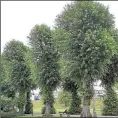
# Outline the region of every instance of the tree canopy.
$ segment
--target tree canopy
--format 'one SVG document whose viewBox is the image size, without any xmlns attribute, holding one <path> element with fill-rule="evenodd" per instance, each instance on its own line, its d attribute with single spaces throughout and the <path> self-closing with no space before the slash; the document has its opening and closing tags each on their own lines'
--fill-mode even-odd
<svg viewBox="0 0 118 118">
<path fill-rule="evenodd" d="M 69 44 L 68 43 L 69 50 L 67 54 L 67 58 L 70 60 L 69 73 L 73 79 L 78 80 L 83 82 L 83 88 L 86 89 L 83 98 L 83 103 L 86 107 L 86 105 L 90 105 L 90 100 L 92 96 L 93 84 L 95 80 L 100 78 L 107 70 L 107 64 L 111 63 L 110 59 L 113 55 L 117 53 L 117 47 L 115 39 L 113 35 L 114 29 L 115 31 L 114 19 L 113 15 L 110 13 L 108 7 L 106 7 L 102 4 L 97 2 L 89 1 L 75 1 L 70 4 L 66 5 L 64 9 L 61 14 L 58 15 L 55 21 L 56 27 L 60 29 L 64 29 L 66 32 L 70 34 L 70 36 L 68 40 Z M 82 114 L 85 111 L 83 110 Z M 82 115 L 84 116 L 86 113 Z M 90 114 L 87 115 L 90 116 Z"/>
<path fill-rule="evenodd" d="M 29 38 L 30 45 L 31 45 L 34 52 L 34 56 L 37 66 L 39 78 L 39 84 L 42 92 L 45 97 L 44 98 L 44 104 L 46 104 L 46 107 L 44 111 L 45 111 L 45 113 L 47 108 L 49 104 L 49 107 L 51 108 L 47 113 L 47 114 L 54 113 L 55 111 L 53 107 L 54 100 L 53 96 L 53 92 L 59 84 L 61 77 L 60 79 L 59 69 L 58 60 L 59 56 L 53 45 L 52 40 L 51 42 L 52 34 L 52 33 L 49 27 L 45 25 L 41 24 L 43 25 L 35 25 L 35 26 L 31 31 L 28 38 Z M 52 112 L 51 110 L 52 108 Z"/>
<path fill-rule="evenodd" d="M 11 83 L 7 83 L 10 84 L 10 88 L 12 88 L 15 92 L 16 94 L 18 91 L 19 95 L 19 99 L 18 103 L 19 111 L 21 114 L 25 114 L 22 112 L 24 112 L 24 108 L 26 97 L 26 92 L 28 88 L 30 88 L 31 83 L 32 81 L 30 77 L 31 73 L 30 68 L 26 63 L 25 59 L 25 55 L 27 52 L 27 48 L 22 42 L 14 40 L 11 40 L 11 41 L 7 43 L 4 49 L 3 53 L 7 62 L 10 64 L 10 68 L 11 70 L 7 72 L 10 72 L 10 76 L 9 81 Z"/>
</svg>

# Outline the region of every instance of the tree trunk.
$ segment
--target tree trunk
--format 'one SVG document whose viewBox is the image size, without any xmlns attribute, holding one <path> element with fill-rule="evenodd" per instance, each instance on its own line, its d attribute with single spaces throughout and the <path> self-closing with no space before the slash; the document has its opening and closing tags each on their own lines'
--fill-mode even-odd
<svg viewBox="0 0 118 118">
<path fill-rule="evenodd" d="M 90 105 L 91 99 L 93 95 L 93 85 L 91 85 L 91 81 L 90 81 L 85 82 L 87 83 L 83 82 L 83 87 L 85 91 L 83 92 L 85 92 L 83 96 L 83 102 L 82 100 L 83 104 L 83 109 L 81 113 L 81 117 L 87 118 L 88 117 L 92 117 L 91 113 L 90 112 Z"/>
<path fill-rule="evenodd" d="M 88 98 L 89 99 L 84 99 L 83 102 L 83 109 L 81 113 L 81 117 L 87 118 L 88 117 L 92 117 L 91 113 L 90 112 L 90 99 Z"/>
<path fill-rule="evenodd" d="M 32 109 L 33 111 L 32 104 L 30 98 L 30 90 L 27 91 L 26 101 L 25 110 L 25 114 L 32 114 L 33 113 Z"/>
<path fill-rule="evenodd" d="M 54 100 L 53 91 L 50 91 L 48 89 L 44 95 L 45 95 L 44 104 L 45 104 L 44 111 L 45 116 L 46 115 L 50 115 L 55 113 L 55 109 L 53 105 L 54 105 Z"/>
<path fill-rule="evenodd" d="M 18 106 L 20 115 L 24 115 L 24 109 L 26 96 L 25 95 L 25 91 L 21 90 L 19 91 L 19 95 Z"/>
<path fill-rule="evenodd" d="M 45 115 L 48 116 L 50 115 L 50 104 L 47 102 L 46 104 Z"/>
<path fill-rule="evenodd" d="M 46 94 L 47 92 L 46 98 L 46 102 L 45 111 L 45 115 L 48 116 L 50 115 L 51 109 L 51 105 L 50 107 L 51 101 L 52 96 L 51 98 L 52 92 L 50 91 L 51 92 L 47 91 Z"/>
</svg>

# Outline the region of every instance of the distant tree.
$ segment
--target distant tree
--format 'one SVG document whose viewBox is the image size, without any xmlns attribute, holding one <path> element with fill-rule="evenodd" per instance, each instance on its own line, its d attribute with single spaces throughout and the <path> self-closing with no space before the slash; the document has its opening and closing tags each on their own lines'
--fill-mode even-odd
<svg viewBox="0 0 118 118">
<path fill-rule="evenodd" d="M 51 113 L 55 113 L 55 110 L 53 105 L 54 103 L 54 99 L 53 92 L 59 84 L 60 82 L 59 68 L 58 61 L 59 56 L 58 55 L 57 51 L 55 50 L 53 45 L 51 41 L 52 36 L 51 31 L 49 27 L 45 25 L 36 25 L 31 31 L 31 32 L 28 38 L 29 38 L 29 41 L 34 53 L 35 60 L 37 65 L 39 80 L 39 84 L 43 95 L 44 105 L 45 105 L 43 109 L 43 113 L 45 112 L 46 115 Z"/>
<path fill-rule="evenodd" d="M 58 101 L 60 104 L 64 104 L 66 108 L 67 107 L 70 105 L 71 99 L 71 94 L 69 92 L 62 90 L 61 90 L 58 95 Z"/>
</svg>

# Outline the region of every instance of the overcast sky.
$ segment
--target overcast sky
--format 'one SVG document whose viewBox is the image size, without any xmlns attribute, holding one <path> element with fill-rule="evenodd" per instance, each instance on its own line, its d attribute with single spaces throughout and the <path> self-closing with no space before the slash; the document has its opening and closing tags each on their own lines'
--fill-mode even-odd
<svg viewBox="0 0 118 118">
<path fill-rule="evenodd" d="M 54 19 L 55 19 L 57 14 L 58 14 L 62 11 L 65 4 L 70 3 L 70 1 L 1 1 L 1 51 L 2 51 L 6 43 L 7 42 L 13 39 L 19 40 L 26 44 L 28 43 L 27 38 L 26 38 L 30 32 L 30 31 L 34 26 L 36 24 L 40 24 L 44 23 L 51 27 L 54 25 Z M 109 5 L 110 9 L 110 11 L 115 17 L 116 26 L 118 29 L 118 1 L 103 1 L 101 2 L 105 5 Z"/>
</svg>

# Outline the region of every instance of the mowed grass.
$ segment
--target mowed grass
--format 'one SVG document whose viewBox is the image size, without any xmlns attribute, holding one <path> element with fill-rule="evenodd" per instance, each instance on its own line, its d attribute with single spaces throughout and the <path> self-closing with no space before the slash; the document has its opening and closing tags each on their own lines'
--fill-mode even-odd
<svg viewBox="0 0 118 118">
<path fill-rule="evenodd" d="M 41 113 L 41 109 L 43 108 L 43 102 L 40 100 L 36 100 L 38 101 L 32 101 L 33 105 L 33 112 L 36 113 Z"/>
<path fill-rule="evenodd" d="M 95 109 L 97 114 L 100 115 L 102 114 L 103 103 L 103 99 L 96 99 L 95 102 Z M 93 100 L 91 103 L 90 109 L 91 107 L 91 112 L 93 112 Z"/>
<path fill-rule="evenodd" d="M 34 114 L 41 114 L 41 111 L 43 107 L 43 103 L 42 100 L 38 100 L 36 101 L 32 101 L 33 105 L 33 108 Z M 96 111 L 98 115 L 101 115 L 102 110 L 103 100 L 101 99 L 96 99 L 95 102 L 96 107 Z M 56 110 L 56 113 L 59 113 L 59 111 L 65 111 L 63 110 L 67 109 L 69 108 L 64 106 L 66 105 L 62 104 L 61 104 L 57 101 L 56 100 L 54 106 Z M 90 108 L 92 114 L 93 112 L 93 102 L 92 100 Z"/>
<path fill-rule="evenodd" d="M 32 101 L 33 105 L 33 112 L 37 114 L 38 112 L 40 114 L 43 107 L 44 107 L 43 104 L 42 100 L 38 100 L 36 101 Z M 67 109 L 69 108 L 64 106 L 66 105 L 62 104 L 61 104 L 56 101 L 54 105 L 55 109 L 56 109 L 56 113 L 59 113 L 59 111 L 65 111 L 63 110 Z"/>
</svg>

